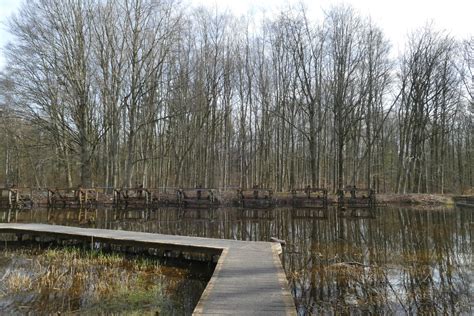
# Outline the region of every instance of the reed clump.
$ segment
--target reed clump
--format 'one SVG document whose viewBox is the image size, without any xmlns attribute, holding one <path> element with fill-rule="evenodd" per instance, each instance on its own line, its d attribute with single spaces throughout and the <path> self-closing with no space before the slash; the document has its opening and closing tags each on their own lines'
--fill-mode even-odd
<svg viewBox="0 0 474 316">
<path fill-rule="evenodd" d="M 72 247 L 70 248 L 57 248 L 42 250 L 35 249 L 9 250 L 4 250 L 2 254 L 3 262 L 10 260 L 3 276 L 0 269 L 0 297 L 10 296 L 20 301 L 28 292 L 28 301 L 33 309 L 46 308 L 45 312 L 67 310 L 93 310 L 105 308 L 109 311 L 118 311 L 140 309 L 151 309 L 158 311 L 168 295 L 186 275 L 185 270 L 161 266 L 156 260 L 140 257 L 130 257 L 117 253 L 106 253 L 99 251 L 90 251 Z M 36 296 L 36 300 L 31 297 Z"/>
</svg>

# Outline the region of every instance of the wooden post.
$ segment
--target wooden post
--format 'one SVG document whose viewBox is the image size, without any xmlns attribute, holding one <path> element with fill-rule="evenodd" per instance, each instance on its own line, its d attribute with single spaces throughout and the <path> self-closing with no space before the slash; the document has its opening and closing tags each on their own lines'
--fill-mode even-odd
<svg viewBox="0 0 474 316">
<path fill-rule="evenodd" d="M 50 189 L 47 190 L 48 194 L 47 192 L 48 195 L 47 198 L 47 202 L 48 206 L 52 206 L 52 193 Z"/>
<path fill-rule="evenodd" d="M 113 193 L 113 202 L 116 207 L 118 204 L 118 198 L 119 192 L 118 190 L 114 188 Z"/>
<path fill-rule="evenodd" d="M 343 189 L 339 189 L 337 193 L 338 195 L 338 204 L 343 205 L 344 203 L 344 193 Z"/>
<path fill-rule="evenodd" d="M 15 202 L 15 205 L 18 206 L 19 204 L 19 199 L 20 195 L 18 190 L 14 190 L 13 192 L 15 196 L 14 198 Z"/>
<path fill-rule="evenodd" d="M 83 204 L 82 194 L 82 190 L 80 187 L 79 189 L 73 190 L 74 194 L 74 199 L 78 201 L 79 207 L 82 208 Z"/>
<path fill-rule="evenodd" d="M 147 189 L 143 189 L 145 193 L 145 197 L 146 205 L 148 206 L 150 203 L 150 193 Z"/>
</svg>

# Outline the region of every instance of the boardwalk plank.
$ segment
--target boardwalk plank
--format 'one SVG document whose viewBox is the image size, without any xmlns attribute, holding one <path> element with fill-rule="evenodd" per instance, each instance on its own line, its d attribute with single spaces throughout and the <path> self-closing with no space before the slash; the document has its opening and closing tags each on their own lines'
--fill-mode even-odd
<svg viewBox="0 0 474 316">
<path fill-rule="evenodd" d="M 0 232 L 22 233 L 36 235 L 50 235 L 71 238 L 87 238 L 106 241 L 145 244 L 179 250 L 183 249 L 220 255 L 215 271 L 194 311 L 194 315 L 297 315 L 293 299 L 288 289 L 288 284 L 278 254 L 282 251 L 279 243 L 241 241 L 155 234 L 138 232 L 98 229 L 81 228 L 55 225 L 35 224 L 0 224 Z"/>
</svg>

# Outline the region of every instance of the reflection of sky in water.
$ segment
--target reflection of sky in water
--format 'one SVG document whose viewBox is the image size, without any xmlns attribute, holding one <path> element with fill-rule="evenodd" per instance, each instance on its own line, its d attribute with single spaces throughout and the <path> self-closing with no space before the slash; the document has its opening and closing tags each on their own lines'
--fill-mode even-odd
<svg viewBox="0 0 474 316">
<path fill-rule="evenodd" d="M 287 244 L 282 258 L 300 314 L 315 313 L 359 313 L 371 312 L 376 314 L 398 312 L 443 313 L 474 313 L 472 302 L 474 275 L 474 268 L 472 264 L 471 224 L 474 220 L 474 212 L 468 209 L 422 210 L 388 207 L 373 211 L 361 210 L 340 212 L 335 209 L 321 211 L 300 209 L 246 210 L 232 208 L 208 210 L 189 210 L 161 209 L 152 211 L 134 210 L 123 211 L 111 210 L 94 210 L 86 212 L 75 210 L 48 210 L 24 211 L 16 214 L 0 211 L 0 221 L 38 222 L 93 227 L 220 238 L 269 241 L 272 236 L 286 240 Z"/>
</svg>

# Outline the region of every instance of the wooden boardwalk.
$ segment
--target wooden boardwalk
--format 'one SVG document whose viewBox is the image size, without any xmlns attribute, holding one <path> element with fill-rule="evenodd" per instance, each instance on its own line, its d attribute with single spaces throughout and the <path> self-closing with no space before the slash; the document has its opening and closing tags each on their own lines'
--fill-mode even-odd
<svg viewBox="0 0 474 316">
<path fill-rule="evenodd" d="M 7 233 L 54 236 L 62 238 L 81 239 L 119 243 L 134 244 L 166 249 L 207 253 L 220 255 L 213 275 L 194 310 L 194 315 L 296 315 L 296 310 L 293 299 L 288 288 L 288 283 L 279 256 L 281 249 L 280 243 L 260 242 L 251 242 L 217 239 L 167 235 L 115 230 L 93 229 L 54 225 L 36 224 L 0 224 L 0 233 Z"/>
</svg>

